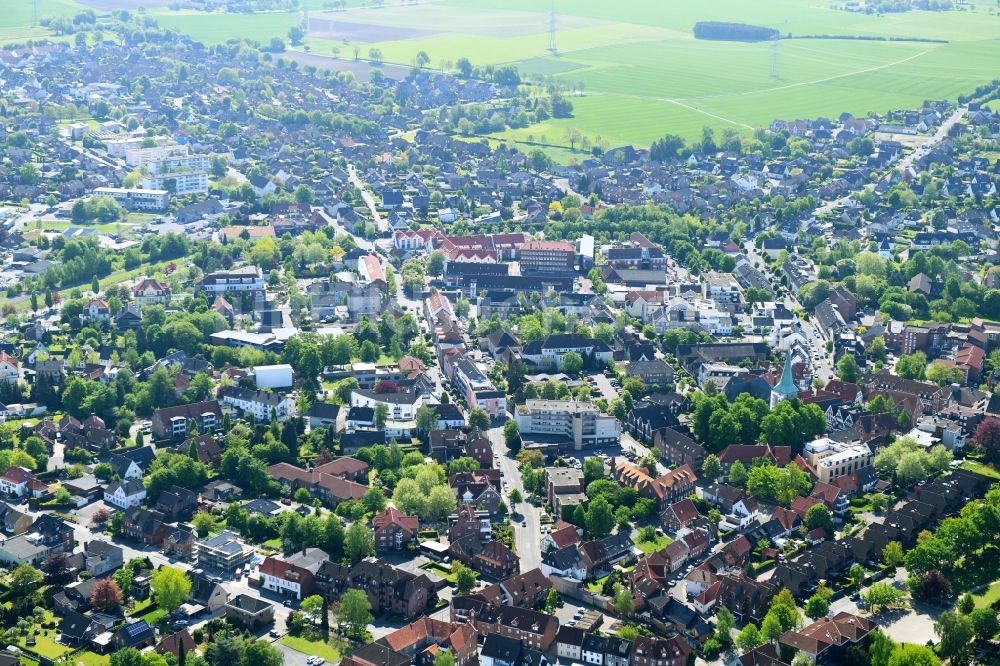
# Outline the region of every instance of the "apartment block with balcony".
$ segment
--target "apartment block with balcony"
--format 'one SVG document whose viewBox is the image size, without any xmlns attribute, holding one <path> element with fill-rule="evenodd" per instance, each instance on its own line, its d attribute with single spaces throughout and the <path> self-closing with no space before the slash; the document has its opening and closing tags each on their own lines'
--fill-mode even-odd
<svg viewBox="0 0 1000 666">
<path fill-rule="evenodd" d="M 253 555 L 253 549 L 242 543 L 237 535 L 229 530 L 225 530 L 217 536 L 197 541 L 195 545 L 199 567 L 231 573 L 247 564 Z"/>
<path fill-rule="evenodd" d="M 261 269 L 256 266 L 246 266 L 241 268 L 214 272 L 205 275 L 196 287 L 196 291 L 205 291 L 213 295 L 225 295 L 230 293 L 247 291 L 257 293 L 264 292 L 266 285 Z"/>
<path fill-rule="evenodd" d="M 573 400 L 529 400 L 523 405 L 518 407 L 515 418 L 522 436 L 530 439 L 530 435 L 540 435 L 547 438 L 559 438 L 566 448 L 578 450 L 616 443 L 620 435 L 620 427 L 618 421 L 613 417 L 602 415 L 594 405 Z"/>
<path fill-rule="evenodd" d="M 838 478 L 852 474 L 872 463 L 873 455 L 867 444 L 857 442 L 847 443 L 837 442 L 825 437 L 822 437 L 806 444 L 803 451 L 803 456 L 806 460 L 816 471 L 819 482 L 830 483 Z"/>
</svg>

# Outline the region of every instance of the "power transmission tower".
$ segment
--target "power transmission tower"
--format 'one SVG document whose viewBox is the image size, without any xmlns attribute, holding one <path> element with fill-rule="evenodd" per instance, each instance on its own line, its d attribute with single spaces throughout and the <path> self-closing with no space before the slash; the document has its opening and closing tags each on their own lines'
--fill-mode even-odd
<svg viewBox="0 0 1000 666">
<path fill-rule="evenodd" d="M 555 7 L 555 0 L 552 0 L 548 23 L 549 33 L 549 42 L 548 51 L 553 55 L 558 55 L 558 51 L 556 43 L 556 28 L 557 30 Z"/>
<path fill-rule="evenodd" d="M 33 21 L 32 25 L 36 28 L 39 24 L 39 0 L 33 0 Z"/>
<path fill-rule="evenodd" d="M 775 38 L 772 42 L 771 53 L 771 77 L 775 79 L 779 79 L 778 72 L 779 48 L 779 40 Z"/>
<path fill-rule="evenodd" d="M 309 7 L 307 2 L 303 3 L 302 16 L 302 30 L 308 34 L 309 28 Z"/>
</svg>

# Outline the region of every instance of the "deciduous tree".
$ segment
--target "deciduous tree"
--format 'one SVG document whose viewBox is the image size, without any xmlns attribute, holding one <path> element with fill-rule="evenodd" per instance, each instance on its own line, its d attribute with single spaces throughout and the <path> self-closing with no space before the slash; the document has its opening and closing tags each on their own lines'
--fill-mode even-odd
<svg viewBox="0 0 1000 666">
<path fill-rule="evenodd" d="M 341 597 L 338 615 L 338 624 L 345 629 L 350 636 L 359 637 L 366 631 L 367 625 L 373 621 L 372 608 L 367 595 L 364 591 L 354 588 L 346 590 Z"/>
<path fill-rule="evenodd" d="M 113 579 L 107 578 L 103 578 L 97 580 L 91 594 L 90 601 L 93 607 L 103 612 L 110 612 L 116 610 L 121 606 L 123 599 L 122 593 L 118 585 Z"/>
</svg>

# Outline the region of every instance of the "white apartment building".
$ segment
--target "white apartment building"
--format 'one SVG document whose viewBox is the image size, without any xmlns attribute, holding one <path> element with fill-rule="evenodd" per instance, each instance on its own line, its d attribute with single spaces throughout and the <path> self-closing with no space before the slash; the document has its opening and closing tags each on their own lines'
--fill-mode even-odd
<svg viewBox="0 0 1000 666">
<path fill-rule="evenodd" d="M 860 442 L 847 443 L 837 442 L 826 437 L 822 437 L 804 445 L 803 455 L 808 463 L 815 468 L 819 482 L 829 483 L 838 478 L 849 475 L 872 463 L 872 453 L 868 445 Z"/>
<path fill-rule="evenodd" d="M 248 266 L 237 269 L 232 269 L 228 271 L 218 271 L 205 275 L 202 280 L 197 286 L 195 290 L 203 290 L 212 295 L 225 295 L 229 293 L 246 291 L 255 292 L 264 292 L 266 285 L 261 269 L 256 266 Z"/>
<path fill-rule="evenodd" d="M 94 189 L 95 196 L 108 196 L 114 198 L 120 205 L 129 210 L 142 210 L 161 211 L 167 208 L 170 198 L 170 192 L 164 189 L 150 188 L 138 188 L 134 189 L 103 187 Z"/>
<path fill-rule="evenodd" d="M 576 450 L 617 443 L 620 435 L 620 425 L 614 417 L 602 415 L 593 404 L 571 400 L 529 400 L 523 405 L 517 407 L 515 419 L 522 435 L 541 435 L 567 438 L 569 446 Z"/>
<path fill-rule="evenodd" d="M 243 414 L 252 414 L 257 422 L 270 422 L 273 413 L 277 421 L 284 421 L 295 414 L 295 402 L 291 397 L 277 393 L 230 386 L 223 388 L 220 394 L 223 403 L 231 406 Z"/>
<path fill-rule="evenodd" d="M 351 393 L 351 407 L 366 407 L 374 409 L 381 403 L 387 407 L 387 419 L 393 421 L 415 421 L 416 412 L 422 405 L 437 404 L 437 400 L 431 394 L 416 392 L 384 393 L 380 394 L 372 390 L 356 389 Z"/>
<path fill-rule="evenodd" d="M 202 154 L 172 155 L 158 159 L 150 160 L 146 166 L 150 174 L 156 175 L 184 171 L 202 171 L 207 172 L 210 167 L 210 156 Z"/>
<path fill-rule="evenodd" d="M 206 171 L 179 171 L 177 172 L 166 172 L 158 174 L 151 174 L 143 178 L 142 182 L 143 188 L 165 190 L 181 195 L 207 193 L 208 189 L 208 177 Z"/>
<path fill-rule="evenodd" d="M 129 167 L 137 168 L 145 166 L 149 166 L 152 162 L 164 160 L 170 158 L 177 158 L 189 155 L 189 147 L 185 145 L 168 145 L 145 148 L 141 148 L 142 143 L 140 139 L 140 147 L 124 151 L 126 163 Z"/>
<path fill-rule="evenodd" d="M 144 141 L 144 137 L 125 137 L 127 138 L 111 139 L 105 140 L 104 143 L 107 147 L 107 153 L 109 157 L 118 158 L 126 158 L 127 152 L 141 149 Z"/>
<path fill-rule="evenodd" d="M 197 541 L 195 545 L 198 565 L 204 568 L 226 572 L 232 572 L 248 563 L 255 551 L 242 543 L 237 535 L 229 530 L 225 530 L 217 536 Z"/>
</svg>

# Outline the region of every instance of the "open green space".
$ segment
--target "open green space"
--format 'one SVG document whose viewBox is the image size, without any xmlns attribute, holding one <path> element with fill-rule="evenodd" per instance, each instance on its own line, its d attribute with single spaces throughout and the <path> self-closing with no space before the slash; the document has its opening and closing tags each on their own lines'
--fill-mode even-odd
<svg viewBox="0 0 1000 666">
<path fill-rule="evenodd" d="M 986 590 L 981 593 L 973 595 L 974 602 L 976 608 L 985 608 L 990 606 L 1000 600 L 1000 580 L 990 585 Z"/>
<path fill-rule="evenodd" d="M 311 33 L 308 42 L 313 52 L 350 54 L 356 47 L 363 59 L 371 48 L 379 49 L 385 62 L 409 65 L 418 51 L 426 51 L 434 67 L 446 67 L 465 56 L 477 65 L 513 63 L 524 73 L 554 78 L 572 88 L 582 87 L 585 95 L 573 97 L 574 116 L 499 134 L 496 138 L 521 142 L 566 145 L 566 129 L 577 129 L 592 142 L 647 144 L 668 132 L 696 139 L 704 126 L 747 132 L 779 118 L 835 116 L 846 110 L 857 115 L 918 106 L 926 99 L 954 98 L 989 80 L 1000 65 L 1000 11 L 984 2 L 951 12 L 908 12 L 876 17 L 792 0 L 765 0 L 756 3 L 716 0 L 702 3 L 644 0 L 615 5 L 593 0 L 556 0 L 556 56 L 548 54 L 547 8 L 532 0 L 446 0 L 413 6 L 315 15 L 332 19 L 338 35 Z M 704 20 L 741 21 L 777 28 L 786 38 L 776 44 L 694 40 L 693 23 Z M 800 39 L 820 35 L 935 41 L 872 41 L 860 39 Z M 387 39 L 379 41 L 374 26 L 385 28 Z"/>
<path fill-rule="evenodd" d="M 948 12 L 911 11 L 880 16 L 847 12 L 832 5 L 786 0 L 736 1 L 632 0 L 614 5 L 598 0 L 555 0 L 557 56 L 549 53 L 549 4 L 531 0 L 426 0 L 418 4 L 388 3 L 380 9 L 362 7 L 361 0 L 351 0 L 346 12 L 324 12 L 325 0 L 309 0 L 311 28 L 305 44 L 312 53 L 367 58 L 370 49 L 379 49 L 385 62 L 408 66 L 420 50 L 427 53 L 434 68 L 450 68 L 463 56 L 477 65 L 514 64 L 525 74 L 550 78 L 573 90 L 573 116 L 497 134 L 492 139 L 535 144 L 562 162 L 571 157 L 567 135 L 579 132 L 592 144 L 647 144 L 669 132 L 694 140 L 705 126 L 748 132 L 777 118 L 835 117 L 846 110 L 857 115 L 918 106 L 926 99 L 953 99 L 992 79 L 1000 68 L 1000 9 L 993 2 L 977 1 Z M 271 12 L 249 15 L 156 8 L 146 12 L 164 27 L 175 29 L 210 44 L 244 37 L 264 43 L 282 36 L 302 19 L 300 12 Z M 694 40 L 691 29 L 697 21 L 748 22 L 778 29 L 784 38 L 778 42 L 752 43 Z M 46 34 L 43 28 L 32 28 L 32 0 L 12 0 L 0 20 L 0 41 Z M 41 0 L 41 17 L 74 14 L 84 5 L 78 0 Z M 818 35 L 856 38 L 815 39 Z"/>
<path fill-rule="evenodd" d="M 324 659 L 331 664 L 336 663 L 340 660 L 341 655 L 339 650 L 331 644 L 318 640 L 314 641 L 298 636 L 285 635 L 278 641 L 288 647 L 299 652 L 309 655 L 318 656 Z"/>
<path fill-rule="evenodd" d="M 635 542 L 636 547 L 645 554 L 649 554 L 664 548 L 672 542 L 671 538 L 665 535 L 658 535 L 655 541 L 644 541 L 637 539 Z"/>
<path fill-rule="evenodd" d="M 978 473 L 996 480 L 1000 480 L 1000 472 L 994 466 L 971 460 L 966 460 L 961 466 L 962 469 Z"/>
</svg>

